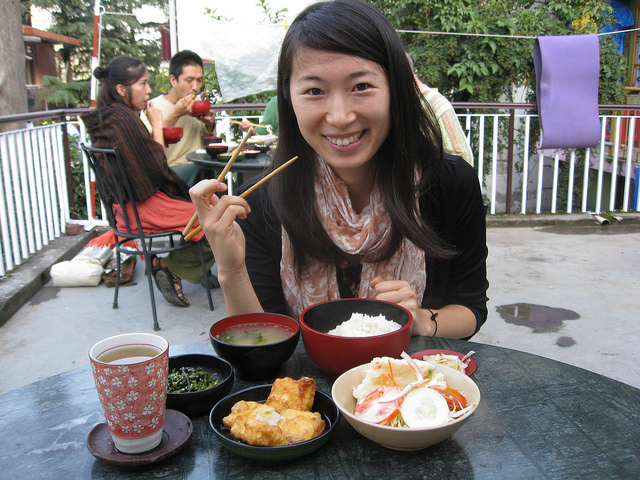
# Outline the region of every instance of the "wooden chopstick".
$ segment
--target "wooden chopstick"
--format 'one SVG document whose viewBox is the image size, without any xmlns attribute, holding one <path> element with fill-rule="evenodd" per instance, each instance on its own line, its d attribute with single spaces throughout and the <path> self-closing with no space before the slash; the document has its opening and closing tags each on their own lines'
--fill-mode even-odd
<svg viewBox="0 0 640 480">
<path fill-rule="evenodd" d="M 299 158 L 296 156 L 291 159 L 263 178 L 255 184 L 240 195 L 241 198 L 245 198 L 254 191 L 274 176 L 287 167 L 296 160 Z"/>
<path fill-rule="evenodd" d="M 274 176 L 287 167 L 296 160 L 299 158 L 296 156 L 291 159 L 263 178 L 255 184 L 240 195 L 241 198 L 245 198 L 254 191 Z M 190 233 L 185 237 L 185 241 L 188 241 L 194 236 L 202 230 L 201 226 L 198 226 Z"/>
<path fill-rule="evenodd" d="M 218 178 L 218 182 L 222 182 L 229 171 L 233 165 L 242 149 L 251 135 L 251 131 L 248 131 L 243 138 L 240 144 L 233 152 L 232 156 L 225 166 Z M 187 234 L 194 224 L 198 217 L 197 211 L 196 211 L 186 226 L 182 233 L 183 236 L 185 236 L 185 240 L 188 240 L 193 237 L 193 234 L 189 236 Z"/>
<path fill-rule="evenodd" d="M 268 126 L 258 124 L 250 123 L 250 125 L 254 127 L 258 127 L 268 129 Z M 242 123 L 241 121 L 231 120 L 231 123 L 237 124 L 241 124 Z"/>
</svg>

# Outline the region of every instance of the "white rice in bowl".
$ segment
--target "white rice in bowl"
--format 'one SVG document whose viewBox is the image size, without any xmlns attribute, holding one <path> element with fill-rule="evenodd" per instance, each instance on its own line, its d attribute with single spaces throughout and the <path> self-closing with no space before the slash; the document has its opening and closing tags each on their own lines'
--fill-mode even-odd
<svg viewBox="0 0 640 480">
<path fill-rule="evenodd" d="M 378 335 L 390 333 L 403 327 L 396 322 L 386 319 L 385 315 L 372 316 L 360 313 L 353 313 L 350 318 L 326 333 L 331 335 L 351 337 L 360 337 Z"/>
</svg>

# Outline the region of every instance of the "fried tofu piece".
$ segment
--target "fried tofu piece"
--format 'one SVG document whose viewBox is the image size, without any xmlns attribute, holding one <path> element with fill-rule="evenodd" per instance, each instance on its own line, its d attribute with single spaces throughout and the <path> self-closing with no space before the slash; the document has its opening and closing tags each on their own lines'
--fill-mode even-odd
<svg viewBox="0 0 640 480">
<path fill-rule="evenodd" d="M 280 428 L 277 426 L 273 426 L 256 419 L 254 415 L 239 415 L 236 419 L 231 428 L 230 433 L 235 437 L 251 445 L 260 446 L 281 446 L 288 445 L 287 439 Z"/>
<path fill-rule="evenodd" d="M 325 423 L 319 412 L 310 412 L 291 409 L 287 409 L 281 412 L 282 419 L 277 423 L 289 445 L 309 440 L 321 434 L 325 428 Z"/>
<path fill-rule="evenodd" d="M 266 403 L 271 406 L 279 413 L 287 409 L 291 409 L 305 411 L 310 411 L 314 401 L 316 387 L 316 383 L 314 379 L 307 377 L 303 377 L 297 381 L 287 377 L 274 381 L 271 391 Z"/>
<path fill-rule="evenodd" d="M 227 428 L 231 428 L 234 424 L 236 420 L 239 416 L 243 416 L 247 415 L 255 417 L 258 410 L 263 404 L 251 401 L 247 402 L 247 401 L 242 400 L 234 404 L 229 415 L 223 418 L 223 423 Z"/>
</svg>

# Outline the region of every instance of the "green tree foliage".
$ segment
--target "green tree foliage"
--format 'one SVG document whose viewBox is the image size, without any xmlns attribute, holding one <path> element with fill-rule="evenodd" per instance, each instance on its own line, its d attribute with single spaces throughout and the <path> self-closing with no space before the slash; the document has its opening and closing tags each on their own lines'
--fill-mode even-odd
<svg viewBox="0 0 640 480">
<path fill-rule="evenodd" d="M 516 87 L 528 87 L 526 101 L 535 102 L 535 72 L 533 53 L 535 37 L 542 36 L 588 34 L 596 33 L 613 20 L 613 10 L 608 2 L 600 0 L 367 0 L 383 12 L 397 29 L 413 32 L 400 32 L 401 38 L 412 57 L 418 75 L 426 84 L 436 87 L 453 101 L 494 102 L 512 101 Z M 623 87 L 626 80 L 627 60 L 615 50 L 613 35 L 600 36 L 600 64 L 599 101 L 606 104 L 625 104 Z M 569 162 L 560 162 L 558 204 L 560 209 L 566 206 Z M 537 118 L 532 118 L 530 154 L 535 153 L 538 130 Z M 579 206 L 582 193 L 582 183 L 576 182 L 572 202 L 575 209 Z M 584 152 L 580 152 L 576 167 L 576 178 L 581 178 L 584 167 Z M 522 125 L 516 133 L 516 148 L 522 156 Z M 485 155 L 489 153 L 491 133 L 487 130 L 485 134 Z M 506 148 L 507 139 L 504 132 L 497 138 L 501 149 Z M 472 146 L 477 152 L 477 138 L 471 137 Z M 485 175 L 491 166 L 485 157 Z M 416 33 L 423 32 L 443 32 L 452 34 Z M 516 169 L 521 171 L 522 165 L 516 164 Z"/>
<path fill-rule="evenodd" d="M 258 0 L 258 3 L 255 5 L 260 7 L 270 23 L 276 24 L 284 20 L 284 14 L 289 10 L 286 8 L 274 11 L 267 0 Z"/>
<path fill-rule="evenodd" d="M 69 58 L 69 67 L 72 71 L 67 76 L 69 83 L 59 81 L 53 78 L 47 78 L 42 94 L 48 102 L 61 106 L 88 106 L 90 98 L 91 61 L 93 53 L 94 31 L 94 2 L 85 0 L 31 0 L 31 4 L 51 12 L 53 21 L 49 31 L 73 37 L 79 40 L 81 45 L 63 54 Z M 102 16 L 102 28 L 99 63 L 104 66 L 117 55 L 131 55 L 141 59 L 149 68 L 151 72 L 157 71 L 161 60 L 161 49 L 159 39 L 155 39 L 159 24 L 155 23 L 140 23 L 133 12 L 144 5 L 151 5 L 166 9 L 166 0 L 102 0 L 101 4 L 107 14 Z"/>
<path fill-rule="evenodd" d="M 86 202 L 86 194 L 84 180 L 84 172 L 82 152 L 79 148 L 80 139 L 79 135 L 70 135 L 69 138 L 71 172 L 72 172 L 73 190 L 74 205 L 71 209 L 71 217 L 75 219 L 84 219 L 88 218 Z"/>
<path fill-rule="evenodd" d="M 454 101 L 492 102 L 513 99 L 513 87 L 525 86 L 535 87 L 535 72 L 533 60 L 534 38 L 515 38 L 514 36 L 529 37 L 594 33 L 612 19 L 612 9 L 609 3 L 599 0 L 368 0 L 387 16 L 398 30 L 459 33 L 471 35 L 407 33 L 400 33 L 407 49 L 412 55 L 418 75 L 426 84 L 437 87 Z M 625 79 L 626 61 L 614 48 L 612 36 L 601 36 L 600 40 L 601 60 L 600 103 L 623 103 L 621 79 Z M 532 87 L 530 100 L 535 92 Z"/>
</svg>

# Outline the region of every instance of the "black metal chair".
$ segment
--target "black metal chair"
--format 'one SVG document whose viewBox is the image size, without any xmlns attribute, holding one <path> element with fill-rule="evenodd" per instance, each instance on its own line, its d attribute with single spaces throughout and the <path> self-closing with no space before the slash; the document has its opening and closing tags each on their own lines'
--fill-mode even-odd
<svg viewBox="0 0 640 480">
<path fill-rule="evenodd" d="M 105 205 L 109 224 L 113 231 L 116 239 L 115 251 L 116 255 L 116 279 L 113 304 L 112 308 L 118 308 L 118 297 L 120 278 L 120 267 L 121 253 L 143 256 L 145 263 L 145 273 L 147 277 L 153 320 L 153 327 L 156 331 L 160 329 L 157 317 L 153 281 L 153 274 L 152 261 L 153 256 L 171 252 L 189 247 L 191 243 L 185 242 L 175 242 L 176 237 L 181 238 L 182 232 L 177 230 L 154 233 L 143 233 L 141 224 L 131 185 L 128 179 L 122 158 L 117 148 L 98 148 L 82 144 L 81 148 L 84 152 L 95 175 L 99 194 Z M 214 310 L 208 279 L 208 272 L 200 242 L 196 242 L 198 246 L 210 310 Z M 122 214 L 126 227 L 125 231 L 118 231 L 115 214 L 113 210 L 113 205 L 122 205 L 118 212 Z M 131 240 L 136 240 L 139 245 L 140 250 L 133 249 L 124 244 Z M 129 218 L 127 210 L 124 206 L 126 201 L 131 203 L 134 218 Z M 131 225 L 137 225 L 137 232 L 132 231 Z M 154 240 L 158 246 L 153 246 Z"/>
</svg>

